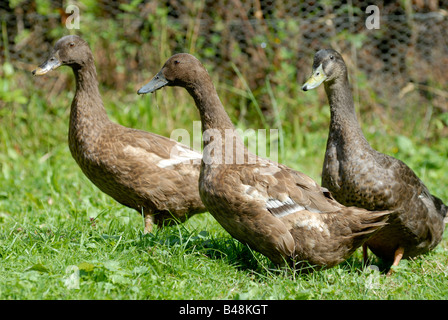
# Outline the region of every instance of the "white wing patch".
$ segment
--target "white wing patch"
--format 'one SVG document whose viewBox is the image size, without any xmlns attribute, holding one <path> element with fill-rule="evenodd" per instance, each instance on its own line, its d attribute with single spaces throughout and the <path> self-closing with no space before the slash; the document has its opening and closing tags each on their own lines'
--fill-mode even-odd
<svg viewBox="0 0 448 320">
<path fill-rule="evenodd" d="M 266 202 L 266 208 L 275 216 L 280 218 L 296 212 L 305 210 L 306 208 L 305 207 L 298 204 L 288 197 L 285 201 L 281 201 L 277 199 L 271 198 Z"/>
<path fill-rule="evenodd" d="M 202 159 L 202 155 L 195 151 L 183 148 L 182 146 L 176 145 L 171 150 L 169 159 L 162 158 L 156 154 L 141 148 L 128 145 L 123 148 L 123 152 L 128 154 L 146 159 L 148 162 L 152 162 L 160 168 L 168 168 L 181 163 L 190 163 L 190 161 L 199 161 Z"/>
<path fill-rule="evenodd" d="M 123 152 L 132 156 L 141 157 L 139 158 L 144 158 L 149 162 L 157 162 L 161 160 L 162 158 L 157 155 L 142 148 L 130 146 L 131 145 L 127 145 L 127 146 L 123 148 Z"/>
<path fill-rule="evenodd" d="M 266 197 L 259 192 L 256 188 L 250 185 L 242 184 L 243 188 L 243 192 L 255 199 L 266 200 Z"/>
<path fill-rule="evenodd" d="M 304 219 L 299 219 L 295 224 L 296 227 L 301 228 L 305 228 L 309 230 L 314 229 L 323 233 L 329 237 L 330 233 L 328 227 L 324 222 L 313 215 L 310 215 L 303 218 Z"/>
<path fill-rule="evenodd" d="M 199 163 L 202 158 L 202 154 L 190 149 L 186 149 L 179 145 L 175 145 L 171 150 L 169 159 L 164 159 L 158 162 L 157 166 L 161 168 L 167 168 L 182 163 L 191 163 L 192 160 L 194 164 L 197 162 Z"/>
<path fill-rule="evenodd" d="M 280 201 L 276 199 L 271 198 L 266 202 L 266 206 L 269 211 L 275 216 L 279 218 L 301 211 L 307 210 L 308 212 L 302 215 L 298 216 L 294 225 L 299 228 L 305 228 L 309 230 L 314 229 L 325 234 L 325 235 L 329 236 L 330 234 L 328 227 L 325 222 L 319 219 L 319 215 L 315 215 L 309 212 L 317 213 L 321 213 L 317 209 L 305 207 L 296 203 L 292 199 L 288 197 L 285 201 Z"/>
<path fill-rule="evenodd" d="M 269 198 L 264 195 L 258 191 L 254 186 L 242 184 L 243 188 L 243 192 L 252 198 L 258 200 L 262 200 L 265 202 L 266 208 L 270 213 L 279 218 L 284 217 L 290 214 L 305 210 L 315 213 L 319 213 L 322 212 L 314 208 L 310 208 L 305 206 L 300 205 L 293 200 L 286 194 L 282 194 L 280 195 L 282 199 Z"/>
</svg>

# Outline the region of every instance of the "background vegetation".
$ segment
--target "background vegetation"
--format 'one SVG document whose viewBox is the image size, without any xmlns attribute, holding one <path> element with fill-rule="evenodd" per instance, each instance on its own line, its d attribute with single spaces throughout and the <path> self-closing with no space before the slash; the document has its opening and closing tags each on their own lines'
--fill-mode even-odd
<svg viewBox="0 0 448 320">
<path fill-rule="evenodd" d="M 101 91 L 110 118 L 117 123 L 169 136 L 176 127 L 193 131 L 193 122 L 199 119 L 193 101 L 184 90 L 170 88 L 151 96 L 136 96 L 136 90 L 153 76 L 172 53 L 184 51 L 194 54 L 206 64 L 225 107 L 235 124 L 242 129 L 275 128 L 281 132 L 279 161 L 306 173 L 319 182 L 329 124 L 329 110 L 323 89 L 303 93 L 300 86 L 310 72 L 314 51 L 323 46 L 331 46 L 342 52 L 349 67 L 359 119 L 366 137 L 376 149 L 405 161 L 422 179 L 434 194 L 448 202 L 448 153 L 447 20 L 442 1 L 417 2 L 403 1 L 378 3 L 383 13 L 381 30 L 368 31 L 364 26 L 365 8 L 355 1 L 348 4 L 324 1 L 285 2 L 255 1 L 77 1 L 81 16 L 80 30 L 66 28 L 66 1 L 4 1 L 1 8 L 0 122 L 0 298 L 7 299 L 448 299 L 447 238 L 432 252 L 415 260 L 403 262 L 392 277 L 386 277 L 374 268 L 362 268 L 360 249 L 346 262 L 332 269 L 307 275 L 293 274 L 273 268 L 267 259 L 232 239 L 209 214 L 195 216 L 186 223 L 143 235 L 143 220 L 135 212 L 119 205 L 91 184 L 72 159 L 67 144 L 69 108 L 74 92 L 74 78 L 69 68 L 62 68 L 43 77 L 33 78 L 30 71 L 43 61 L 56 40 L 66 34 L 79 34 L 88 41 L 95 55 Z M 80 270 L 79 284 L 73 283 L 73 270 Z M 373 256 L 372 264 L 382 269 L 382 262 Z"/>
</svg>

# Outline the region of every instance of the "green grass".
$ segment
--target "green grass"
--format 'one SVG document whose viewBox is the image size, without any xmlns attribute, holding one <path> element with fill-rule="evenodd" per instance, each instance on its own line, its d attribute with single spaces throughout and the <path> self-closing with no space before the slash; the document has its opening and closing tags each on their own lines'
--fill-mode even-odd
<svg viewBox="0 0 448 320">
<path fill-rule="evenodd" d="M 0 106 L 0 186 L 0 299 L 317 299 L 448 299 L 448 250 L 446 233 L 443 241 L 433 252 L 410 261 L 403 261 L 391 277 L 362 266 L 360 249 L 347 261 L 331 269 L 304 275 L 276 269 L 267 259 L 231 238 L 209 214 L 196 215 L 184 224 L 156 230 L 151 234 L 143 235 L 143 219 L 134 211 L 121 206 L 90 183 L 73 160 L 68 149 L 67 138 L 69 109 L 74 89 L 50 92 L 59 75 L 72 77 L 70 70 L 61 68 L 48 77 L 34 78 L 19 71 L 2 80 L 2 85 L 24 88 L 15 99 Z M 308 174 L 319 182 L 328 128 L 329 113 L 325 98 L 320 90 L 305 94 L 300 91 L 300 84 L 291 84 L 291 88 L 273 87 L 269 97 L 276 101 L 276 114 L 263 120 L 247 98 L 248 92 L 235 93 L 223 85 L 217 87 L 228 112 L 240 128 L 259 128 L 264 121 L 275 128 L 278 123 L 282 124 L 284 146 L 280 161 Z M 448 201 L 447 139 L 442 134 L 441 118 L 435 115 L 426 127 L 425 117 L 415 117 L 419 106 L 396 115 L 397 110 L 386 110 L 387 116 L 360 111 L 365 134 L 374 147 L 404 160 L 419 174 L 434 194 Z M 155 95 L 140 97 L 135 94 L 138 84 L 133 84 L 121 93 L 102 88 L 105 104 L 111 119 L 124 125 L 151 131 L 169 136 L 174 128 L 192 129 L 192 122 L 199 119 L 192 100 L 185 91 L 169 88 Z M 373 264 L 383 268 L 382 262 L 373 257 Z M 69 277 L 79 271 L 79 282 Z M 244 107 L 248 116 L 240 115 Z"/>
</svg>

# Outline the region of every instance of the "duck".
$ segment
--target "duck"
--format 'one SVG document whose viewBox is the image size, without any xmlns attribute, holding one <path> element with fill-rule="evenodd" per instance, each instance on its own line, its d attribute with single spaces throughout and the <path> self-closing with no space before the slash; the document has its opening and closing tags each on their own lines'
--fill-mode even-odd
<svg viewBox="0 0 448 320">
<path fill-rule="evenodd" d="M 76 81 L 76 91 L 71 105 L 68 138 L 69 149 L 74 159 L 88 179 L 98 188 L 124 206 L 134 209 L 144 217 L 144 233 L 151 233 L 155 225 L 161 227 L 184 221 L 195 214 L 207 211 L 200 198 L 197 182 L 199 178 L 202 154 L 169 138 L 153 133 L 126 127 L 111 121 L 108 117 L 99 90 L 93 54 L 87 42 L 77 35 L 68 35 L 59 39 L 50 53 L 48 59 L 31 72 L 36 76 L 44 75 L 61 66 L 69 66 L 73 71 Z"/>
<path fill-rule="evenodd" d="M 150 93 L 167 86 L 177 86 L 185 88 L 192 97 L 199 112 L 204 143 L 199 180 L 199 194 L 208 211 L 232 237 L 265 256 L 275 265 L 288 267 L 305 272 L 329 268 L 343 262 L 359 247 L 376 232 L 386 225 L 389 211 L 379 211 L 372 214 L 367 210 L 354 207 L 345 207 L 333 199 L 330 193 L 305 174 L 278 163 L 258 156 L 248 151 L 223 106 L 208 72 L 197 58 L 187 53 L 178 53 L 169 58 L 158 73 L 148 83 L 138 90 L 138 94 Z"/>
<path fill-rule="evenodd" d="M 431 194 L 420 178 L 402 161 L 373 149 L 363 134 L 360 124 L 358 123 L 348 77 L 347 67 L 340 53 L 332 49 L 323 49 L 315 52 L 312 70 L 312 74 L 302 87 L 304 91 L 312 90 L 323 83 L 329 103 L 331 114 L 328 137 L 322 172 L 322 186 L 328 189 L 336 200 L 347 206 L 355 206 L 374 211 L 381 210 L 389 210 L 393 211 L 387 225 L 380 230 L 363 244 L 363 260 L 368 261 L 368 249 L 390 265 L 389 276 L 402 259 L 414 258 L 435 248 L 442 239 L 446 221 L 447 207 L 442 200 Z"/>
</svg>

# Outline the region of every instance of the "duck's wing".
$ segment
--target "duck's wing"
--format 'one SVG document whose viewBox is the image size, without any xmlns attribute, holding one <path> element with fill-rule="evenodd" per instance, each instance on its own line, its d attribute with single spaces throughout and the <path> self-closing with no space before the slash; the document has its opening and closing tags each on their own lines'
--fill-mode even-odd
<svg viewBox="0 0 448 320">
<path fill-rule="evenodd" d="M 402 161 L 391 156 L 382 154 L 377 151 L 376 158 L 382 169 L 389 174 L 382 178 L 383 184 L 388 187 L 383 189 L 384 200 L 388 208 L 396 210 L 401 223 L 420 241 L 438 243 L 443 233 L 444 221 L 446 218 L 447 208 L 442 200 L 432 195 L 429 190 L 420 178 L 416 175 L 414 171 Z"/>
<path fill-rule="evenodd" d="M 239 232 L 239 236 L 258 240 L 251 243 L 256 247 L 262 247 L 261 252 L 266 252 L 275 258 L 272 248 L 282 248 L 282 252 L 293 258 L 297 255 L 301 258 L 315 263 L 333 265 L 340 262 L 346 258 L 374 232 L 384 225 L 388 212 L 372 212 L 362 209 L 342 206 L 332 198 L 328 191 L 321 187 L 312 179 L 303 173 L 295 171 L 285 166 L 266 162 L 253 166 L 244 166 L 238 169 L 241 196 L 240 203 L 244 203 L 236 212 L 244 212 L 245 206 L 250 208 L 247 212 L 252 215 L 252 219 L 258 223 L 256 227 L 259 234 L 264 232 L 264 236 L 244 235 L 245 229 Z M 329 250 L 334 253 L 328 255 Z"/>
<path fill-rule="evenodd" d="M 122 143 L 124 149 L 128 152 L 143 155 L 145 154 L 155 162 L 158 167 L 163 168 L 172 168 L 179 164 L 183 164 L 200 165 L 202 157 L 201 153 L 194 150 L 188 146 L 180 143 L 172 139 L 153 133 L 135 129 L 125 128 L 127 129 L 122 131 L 122 137 L 117 137 Z"/>
<path fill-rule="evenodd" d="M 107 173 L 107 179 L 113 179 L 115 184 L 128 189 L 130 194 L 141 199 L 146 199 L 155 205 L 157 211 L 166 210 L 174 213 L 187 211 L 191 208 L 206 211 L 200 199 L 198 188 L 198 182 L 202 155 L 187 146 L 162 136 L 145 131 L 121 127 L 125 129 L 113 132 L 104 129 L 102 136 L 102 153 L 99 164 Z M 105 181 L 104 184 L 112 184 Z"/>
<path fill-rule="evenodd" d="M 312 179 L 304 173 L 296 171 L 285 166 L 266 161 L 261 163 L 253 174 L 254 184 L 257 189 L 263 190 L 266 198 L 266 207 L 275 217 L 281 217 L 298 211 L 307 210 L 311 212 L 326 213 L 339 211 L 341 205 L 334 200 L 326 189 L 321 187 Z"/>
<path fill-rule="evenodd" d="M 429 190 L 420 178 L 415 173 L 411 168 L 402 161 L 391 156 L 378 153 L 382 156 L 378 156 L 377 159 L 383 169 L 389 172 L 385 185 L 389 185 L 390 191 L 388 194 L 389 198 L 389 203 L 393 203 L 395 208 L 406 208 L 421 202 L 431 211 L 437 212 L 442 218 L 446 216 L 446 207 L 442 200 L 432 195 Z"/>
</svg>

